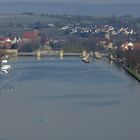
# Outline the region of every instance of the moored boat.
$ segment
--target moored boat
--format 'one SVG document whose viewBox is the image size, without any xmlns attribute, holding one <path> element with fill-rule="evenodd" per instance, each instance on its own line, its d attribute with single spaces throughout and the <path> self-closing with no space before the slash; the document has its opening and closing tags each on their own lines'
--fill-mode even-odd
<svg viewBox="0 0 140 140">
<path fill-rule="evenodd" d="M 84 63 L 90 63 L 89 57 L 85 56 L 87 57 L 83 57 L 82 60 Z"/>
<path fill-rule="evenodd" d="M 1 60 L 0 65 L 0 73 L 2 73 L 3 75 L 3 73 L 7 74 L 11 68 L 11 66 L 9 65 L 4 65 L 9 61 L 5 60 Z"/>
</svg>

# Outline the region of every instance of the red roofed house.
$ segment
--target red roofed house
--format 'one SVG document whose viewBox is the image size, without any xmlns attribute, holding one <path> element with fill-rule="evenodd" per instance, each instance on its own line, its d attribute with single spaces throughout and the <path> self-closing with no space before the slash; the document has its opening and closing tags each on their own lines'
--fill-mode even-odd
<svg viewBox="0 0 140 140">
<path fill-rule="evenodd" d="M 22 41 L 25 43 L 29 43 L 35 40 L 39 40 L 38 31 L 39 30 L 33 30 L 35 31 L 25 32 L 23 35 Z"/>
<path fill-rule="evenodd" d="M 6 49 L 10 49 L 12 45 L 16 44 L 20 44 L 21 42 L 20 36 L 18 39 L 15 37 L 10 37 L 12 38 L 6 37 L 0 37 L 0 47 Z"/>
<path fill-rule="evenodd" d="M 6 49 L 11 48 L 12 44 L 11 40 L 9 39 L 11 38 L 4 37 L 0 37 L 0 47 L 5 48 Z"/>
</svg>

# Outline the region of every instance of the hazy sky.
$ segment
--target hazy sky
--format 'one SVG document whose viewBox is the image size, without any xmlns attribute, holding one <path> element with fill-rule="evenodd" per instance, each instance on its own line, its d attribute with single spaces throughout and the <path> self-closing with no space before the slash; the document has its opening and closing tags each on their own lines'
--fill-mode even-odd
<svg viewBox="0 0 140 140">
<path fill-rule="evenodd" d="M 65 3 L 85 3 L 100 4 L 105 4 L 120 3 L 140 3 L 140 0 L 0 0 L 0 2 L 26 2 L 24 1 L 29 2 L 29 1 L 38 2 L 50 2 Z"/>
</svg>

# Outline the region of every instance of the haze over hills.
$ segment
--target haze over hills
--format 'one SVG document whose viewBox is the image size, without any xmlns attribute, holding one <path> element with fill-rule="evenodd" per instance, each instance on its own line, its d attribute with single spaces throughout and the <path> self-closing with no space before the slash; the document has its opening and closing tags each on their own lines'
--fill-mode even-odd
<svg viewBox="0 0 140 140">
<path fill-rule="evenodd" d="M 33 12 L 38 14 L 42 13 L 51 14 L 64 14 L 77 15 L 102 16 L 108 16 L 115 15 L 117 16 L 130 15 L 138 17 L 140 17 L 140 4 L 117 4 L 103 5 L 85 4 L 77 4 L 59 3 L 47 3 L 39 2 L 35 3 L 31 2 L 16 2 L 12 3 L 0 3 L 0 14 L 6 13 L 9 14 L 20 14 L 24 12 Z"/>
</svg>

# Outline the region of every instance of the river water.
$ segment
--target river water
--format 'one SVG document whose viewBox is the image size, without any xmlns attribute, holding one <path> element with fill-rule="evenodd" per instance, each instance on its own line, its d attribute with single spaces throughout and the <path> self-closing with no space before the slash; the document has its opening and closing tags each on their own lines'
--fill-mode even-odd
<svg viewBox="0 0 140 140">
<path fill-rule="evenodd" d="M 85 64 L 78 58 L 64 58 L 64 60 L 60 60 L 57 58 L 42 58 L 39 62 L 33 57 L 21 57 L 15 62 L 11 62 L 12 70 L 6 75 L 0 75 L 0 140 L 139 140 L 140 138 L 140 94 L 140 83 L 130 76 L 120 67 L 112 63 L 105 61 L 93 61 L 89 64 Z"/>
</svg>

